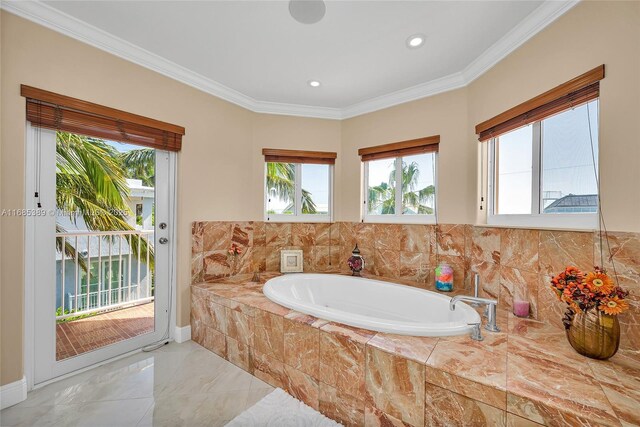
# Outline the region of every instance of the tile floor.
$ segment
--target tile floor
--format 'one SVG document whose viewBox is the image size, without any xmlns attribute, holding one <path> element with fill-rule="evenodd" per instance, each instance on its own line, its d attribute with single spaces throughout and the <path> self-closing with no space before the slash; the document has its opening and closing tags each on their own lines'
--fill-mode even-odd
<svg viewBox="0 0 640 427">
<path fill-rule="evenodd" d="M 0 412 L 0 426 L 107 426 L 111 427 L 144 426 L 222 426 L 270 392 L 272 387 L 211 352 L 192 342 L 180 344 L 172 343 L 152 352 L 135 354 L 49 385 L 30 393 L 26 401 Z"/>
<path fill-rule="evenodd" d="M 86 318 L 73 321 L 56 324 L 56 360 L 64 359 L 136 336 L 154 331 L 154 302 L 113 311 Z"/>
</svg>

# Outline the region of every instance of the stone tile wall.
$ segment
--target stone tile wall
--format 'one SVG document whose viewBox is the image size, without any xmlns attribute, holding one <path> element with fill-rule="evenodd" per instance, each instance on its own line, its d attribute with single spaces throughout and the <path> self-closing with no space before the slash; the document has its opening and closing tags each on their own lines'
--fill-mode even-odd
<svg viewBox="0 0 640 427">
<path fill-rule="evenodd" d="M 529 300 L 531 309 L 530 316 L 560 328 L 563 307 L 548 288 L 549 277 L 570 264 L 586 270 L 601 262 L 599 233 L 564 231 L 497 228 L 459 224 L 419 225 L 379 224 L 344 222 L 331 223 L 197 222 L 193 224 L 192 265 L 192 284 L 243 273 L 280 271 L 280 249 L 302 249 L 304 253 L 304 271 L 309 272 L 348 272 L 346 261 L 357 242 L 366 262 L 366 271 L 370 274 L 409 281 L 415 286 L 429 289 L 433 287 L 434 268 L 443 261 L 453 266 L 455 286 L 471 290 L 472 274 L 477 271 L 481 278 L 481 295 L 498 299 L 501 306 L 509 308 L 516 297 Z M 613 265 L 608 255 L 610 251 L 621 286 L 630 291 L 631 310 L 620 316 L 622 327 L 622 348 L 640 349 L 640 233 L 611 232 L 603 248 L 605 266 L 612 274 Z M 235 259 L 226 252 L 233 243 L 242 249 L 242 254 Z"/>
<path fill-rule="evenodd" d="M 517 318 L 503 309 L 497 313 L 502 332 L 484 334 L 484 341 L 474 341 L 468 335 L 449 337 L 425 337 L 403 336 L 365 330 L 331 322 L 284 308 L 268 300 L 262 292 L 263 283 L 278 274 L 264 273 L 259 283 L 251 281 L 251 274 L 239 275 L 212 283 L 200 283 L 192 285 L 192 336 L 194 341 L 272 385 L 280 388 L 331 418 L 347 426 L 535 426 L 607 426 L 636 425 L 640 424 L 638 382 L 640 372 L 638 351 L 621 350 L 610 361 L 595 361 L 581 356 L 570 347 L 563 331 L 538 321 Z"/>
</svg>

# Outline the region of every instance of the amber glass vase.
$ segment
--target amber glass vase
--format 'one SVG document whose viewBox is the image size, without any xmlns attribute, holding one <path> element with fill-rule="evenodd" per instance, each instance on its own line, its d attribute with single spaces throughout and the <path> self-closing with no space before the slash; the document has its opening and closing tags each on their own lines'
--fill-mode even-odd
<svg viewBox="0 0 640 427">
<path fill-rule="evenodd" d="M 620 340 L 620 328 L 617 316 L 608 315 L 598 310 L 591 310 L 585 313 L 575 313 L 568 308 L 564 320 L 568 341 L 577 352 L 588 357 L 602 360 L 607 359 L 615 355 L 618 349 Z"/>
</svg>

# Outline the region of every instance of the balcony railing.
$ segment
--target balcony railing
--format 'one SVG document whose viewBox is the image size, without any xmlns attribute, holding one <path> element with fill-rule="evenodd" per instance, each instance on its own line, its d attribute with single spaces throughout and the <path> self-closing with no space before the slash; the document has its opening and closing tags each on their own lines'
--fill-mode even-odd
<svg viewBox="0 0 640 427">
<path fill-rule="evenodd" d="M 105 311 L 154 301 L 152 255 L 153 231 L 132 230 L 128 231 L 88 232 L 84 231 L 74 232 L 56 233 L 58 248 L 64 248 L 57 254 L 56 301 L 57 305 L 56 320 L 60 321 L 71 317 Z"/>
</svg>

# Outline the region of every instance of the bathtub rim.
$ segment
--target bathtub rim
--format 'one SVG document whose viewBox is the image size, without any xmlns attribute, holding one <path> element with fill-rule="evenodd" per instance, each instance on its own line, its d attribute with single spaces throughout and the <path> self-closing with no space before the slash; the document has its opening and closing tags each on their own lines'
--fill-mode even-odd
<svg viewBox="0 0 640 427">
<path fill-rule="evenodd" d="M 425 289 L 414 287 L 393 282 L 389 282 L 374 278 L 362 277 L 328 273 L 291 273 L 266 280 L 263 289 L 263 293 L 271 301 L 295 311 L 314 316 L 320 319 L 343 324 L 350 326 L 373 331 L 400 335 L 413 336 L 436 337 L 457 336 L 470 333 L 472 326 L 466 325 L 451 326 L 446 330 L 442 330 L 442 326 L 430 326 L 417 323 L 396 321 L 392 322 L 369 316 L 347 312 L 304 302 L 283 296 L 274 290 L 274 283 L 301 275 L 308 276 L 325 277 L 329 276 L 338 277 L 345 280 L 362 280 L 389 287 L 399 287 L 404 291 L 426 293 L 439 299 L 449 301 L 451 297 Z M 475 322 L 470 323 L 481 322 L 481 317 L 472 307 L 462 302 L 458 302 L 455 308 L 471 312 Z M 348 314 L 345 319 L 344 314 Z"/>
</svg>

